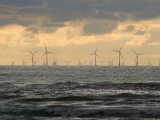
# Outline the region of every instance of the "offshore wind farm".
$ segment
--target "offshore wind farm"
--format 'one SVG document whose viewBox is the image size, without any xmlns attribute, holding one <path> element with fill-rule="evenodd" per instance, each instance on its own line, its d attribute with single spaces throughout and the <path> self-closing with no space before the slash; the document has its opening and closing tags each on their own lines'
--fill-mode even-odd
<svg viewBox="0 0 160 120">
<path fill-rule="evenodd" d="M 160 0 L 0 0 L 0 91 L 0 120 L 159 120 L 160 118 L 160 33 Z"/>
<path fill-rule="evenodd" d="M 43 64 L 35 64 L 36 60 L 34 56 L 37 52 L 26 51 L 31 54 L 31 63 L 22 60 L 22 65 L 15 65 L 15 61 L 10 65 L 4 66 L 0 66 L 0 84 L 1 86 L 0 91 L 1 95 L 0 106 L 0 118 L 7 120 L 11 118 L 16 119 L 27 120 L 32 119 L 39 120 L 43 119 L 47 120 L 51 119 L 55 120 L 60 119 L 85 119 L 131 119 L 137 118 L 144 119 L 149 119 L 160 118 L 159 111 L 160 99 L 159 90 L 160 66 L 152 66 L 148 59 L 148 65 L 142 66 L 139 57 L 143 53 L 132 50 L 135 59 L 133 59 L 134 65 L 124 65 L 122 59 L 125 54 L 122 55 L 122 50 L 126 47 L 122 47 L 118 50 L 111 50 L 111 52 L 118 52 L 117 63 L 113 63 L 113 59 L 106 60 L 106 65 L 102 63 L 97 47 L 94 52 L 92 52 L 87 56 L 92 59 L 88 64 L 84 64 L 77 58 L 77 65 L 71 65 L 69 59 L 65 60 L 63 65 L 58 65 L 54 58 L 52 65 L 48 62 L 53 60 L 47 55 L 51 55 L 55 54 L 47 49 L 45 45 L 45 52 L 38 51 L 39 55 L 45 60 Z"/>
</svg>

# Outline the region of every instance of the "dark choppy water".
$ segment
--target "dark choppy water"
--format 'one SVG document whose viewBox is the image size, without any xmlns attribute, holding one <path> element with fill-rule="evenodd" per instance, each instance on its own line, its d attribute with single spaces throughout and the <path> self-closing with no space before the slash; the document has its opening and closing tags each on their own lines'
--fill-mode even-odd
<svg viewBox="0 0 160 120">
<path fill-rule="evenodd" d="M 109 119 L 113 120 L 118 119 L 152 119 L 160 119 L 160 67 L 142 67 L 138 68 L 132 67 L 120 67 L 122 68 L 114 67 L 47 67 L 18 67 L 1 66 L 0 69 L 0 120 L 71 120 L 76 119 L 80 120 Z"/>
</svg>

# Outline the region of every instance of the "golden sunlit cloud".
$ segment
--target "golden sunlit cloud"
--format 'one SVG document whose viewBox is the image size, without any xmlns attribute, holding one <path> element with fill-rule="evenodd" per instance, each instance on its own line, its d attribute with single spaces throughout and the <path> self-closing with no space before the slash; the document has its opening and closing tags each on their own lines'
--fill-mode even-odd
<svg viewBox="0 0 160 120">
<path fill-rule="evenodd" d="M 160 25 L 155 22 L 159 20 L 154 19 L 153 20 L 137 21 L 126 21 L 120 22 L 114 26 L 112 22 L 113 21 L 103 20 L 79 20 L 67 22 L 65 22 L 63 26 L 59 27 L 54 30 L 48 32 L 44 31 L 36 32 L 28 31 L 26 26 L 19 25 L 15 24 L 8 25 L 6 26 L 2 26 L 0 30 L 0 45 L 4 47 L 6 46 L 8 50 L 8 51 L 5 52 L 9 52 L 11 58 L 5 58 L 9 56 L 1 52 L 1 56 L 5 56 L 4 57 L 7 61 L 8 64 L 10 60 L 17 58 L 16 57 L 14 58 L 15 55 L 18 55 L 20 59 L 23 59 L 23 57 L 27 55 L 21 52 L 23 51 L 24 53 L 28 49 L 35 49 L 37 48 L 43 50 L 45 44 L 46 45 L 50 47 L 56 47 L 57 49 L 58 50 L 67 48 L 69 45 L 72 49 L 73 46 L 86 46 L 91 47 L 91 44 L 96 44 L 96 46 L 101 46 L 102 43 L 106 42 L 112 45 L 115 44 L 120 43 L 124 45 L 129 48 L 136 47 L 142 47 L 146 46 L 159 47 L 160 45 L 159 41 L 158 40 L 160 36 L 159 34 L 160 30 Z M 68 57 L 65 52 L 55 56 L 60 60 L 61 59 L 65 60 L 66 58 L 69 62 Z M 85 56 L 85 59 L 87 59 L 86 54 L 81 52 L 78 49 L 73 52 L 74 51 L 71 51 L 67 54 L 75 55 L 75 51 L 79 52 L 81 56 Z M 76 59 L 72 58 L 72 63 L 76 63 Z M 1 61 L 5 64 L 6 62 L 3 58 Z M 25 59 L 29 59 L 29 54 Z M 103 52 L 106 48 L 102 48 Z M 92 31 L 92 28 L 97 30 Z M 12 49 L 12 52 L 9 51 L 9 49 Z M 159 55 L 155 55 L 156 57 Z M 112 50 L 114 47 L 113 45 Z M 101 58 L 105 59 L 104 57 Z M 96 24 L 95 26 L 93 25 Z M 106 25 L 109 24 L 111 25 Z M 95 28 L 98 27 L 97 29 Z M 42 60 L 41 63 L 43 62 Z"/>
</svg>

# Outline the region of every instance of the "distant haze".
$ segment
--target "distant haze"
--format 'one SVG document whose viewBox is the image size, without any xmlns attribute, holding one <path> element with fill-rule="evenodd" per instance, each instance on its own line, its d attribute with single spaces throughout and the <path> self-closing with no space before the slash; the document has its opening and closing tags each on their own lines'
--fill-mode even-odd
<svg viewBox="0 0 160 120">
<path fill-rule="evenodd" d="M 45 44 L 49 51 L 56 53 L 57 54 L 49 55 L 49 64 L 52 64 L 54 60 L 60 65 L 66 64 L 66 61 L 70 61 L 70 65 L 76 65 L 80 60 L 82 64 L 89 64 L 90 60 L 94 60 L 93 56 L 88 55 L 91 53 L 97 48 L 101 60 L 98 60 L 98 64 L 101 64 L 100 61 L 104 61 L 104 65 L 108 65 L 108 60 L 113 59 L 114 65 L 118 65 L 118 55 L 110 50 L 117 49 L 124 45 L 123 54 L 123 59 L 126 65 L 135 65 L 135 57 L 133 50 L 144 53 L 139 59 L 139 63 L 142 65 L 147 65 L 148 61 L 152 61 L 152 65 L 157 65 L 160 58 L 160 0 L 0 0 L 0 57 L 1 55 L 0 64 L 3 65 L 8 65 L 15 60 L 15 64 L 22 64 L 23 59 L 27 64 L 31 64 L 31 57 L 27 50 L 36 51 L 36 50 L 40 51 L 35 56 L 36 64 L 43 64 L 45 59 L 43 56 Z"/>
</svg>

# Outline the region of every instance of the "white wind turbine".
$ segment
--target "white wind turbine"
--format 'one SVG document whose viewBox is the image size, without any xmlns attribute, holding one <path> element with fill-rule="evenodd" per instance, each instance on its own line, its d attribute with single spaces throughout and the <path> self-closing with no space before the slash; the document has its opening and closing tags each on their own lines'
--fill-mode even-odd
<svg viewBox="0 0 160 120">
<path fill-rule="evenodd" d="M 47 47 L 46 46 L 45 44 L 45 51 L 43 55 L 44 56 L 46 56 L 45 64 L 47 67 L 48 63 L 48 55 L 51 54 L 55 54 L 55 53 L 48 51 Z"/>
<path fill-rule="evenodd" d="M 134 49 L 133 51 L 136 56 L 135 63 L 136 61 L 136 66 L 139 66 L 139 56 L 143 54 L 144 53 L 137 53 Z"/>
<path fill-rule="evenodd" d="M 119 57 L 119 61 L 118 65 L 121 66 L 121 58 L 122 56 L 123 58 L 122 53 L 123 46 L 118 50 L 113 50 L 111 51 L 117 52 Z"/>
<path fill-rule="evenodd" d="M 28 50 L 28 51 L 31 55 L 31 58 L 32 66 L 35 65 L 34 55 L 38 53 L 38 51 L 33 52 Z"/>
<path fill-rule="evenodd" d="M 98 53 L 97 52 L 97 47 L 95 51 L 95 52 L 90 54 L 90 55 L 94 55 L 95 59 L 95 66 L 97 66 L 97 57 L 99 57 Z"/>
</svg>

